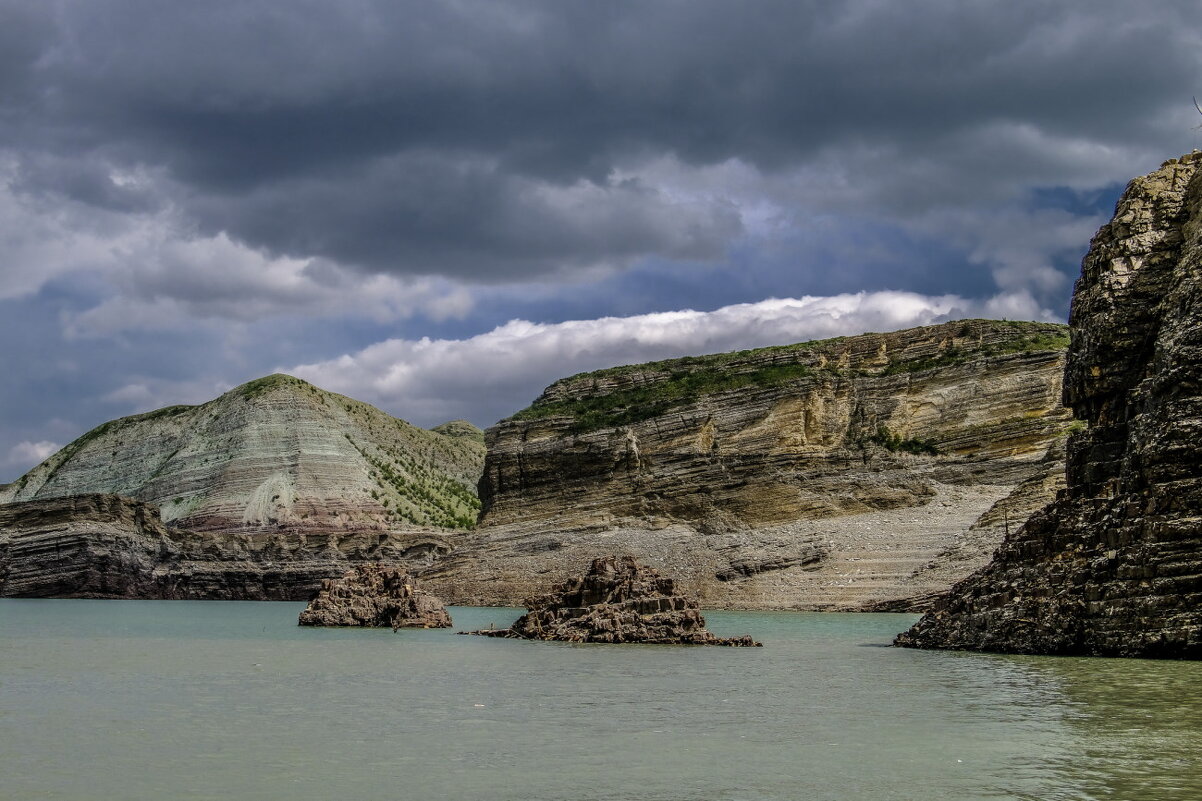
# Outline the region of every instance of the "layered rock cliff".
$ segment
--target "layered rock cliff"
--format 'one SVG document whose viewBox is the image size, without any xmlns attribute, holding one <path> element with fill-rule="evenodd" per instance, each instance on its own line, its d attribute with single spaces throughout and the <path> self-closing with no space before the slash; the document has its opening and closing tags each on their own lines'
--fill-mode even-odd
<svg viewBox="0 0 1202 801">
<path fill-rule="evenodd" d="M 461 420 L 427 432 L 364 403 L 326 391 L 291 376 L 273 375 L 246 384 L 200 406 L 174 406 L 105 423 L 75 440 L 0 493 L 0 503 L 99 493 L 119 494 L 156 504 L 166 521 L 179 528 L 200 531 L 261 531 L 330 532 L 419 530 L 425 527 L 467 528 L 475 523 L 479 505 L 475 490 L 485 452 L 481 432 Z"/>
<path fill-rule="evenodd" d="M 452 549 L 443 530 L 317 532 L 313 531 L 193 532 L 165 526 L 153 504 L 113 495 L 84 495 L 36 500 L 0 506 L 0 597 L 46 597 L 269 600 L 308 600 L 328 577 L 341 575 L 358 564 L 386 563 L 414 569 L 427 566 Z"/>
<path fill-rule="evenodd" d="M 458 602 L 509 603 L 540 593 L 600 552 L 620 550 L 674 574 L 708 606 L 863 609 L 870 604 L 928 598 L 982 563 L 1009 525 L 1017 525 L 1036 504 L 1004 500 L 1020 485 L 1052 493 L 1060 467 L 1054 446 L 1070 420 L 1060 402 L 1067 329 L 1059 325 L 969 320 L 916 329 L 603 370 L 558 381 L 530 407 L 487 431 L 488 454 L 479 488 L 484 508 L 479 530 L 425 576 L 437 593 Z M 996 502 L 1015 506 L 991 524 L 969 530 Z"/>
<path fill-rule="evenodd" d="M 1065 399 L 1089 427 L 1070 439 L 1066 492 L 1003 543 L 988 566 L 955 586 L 949 598 L 898 639 L 898 645 L 1010 652 L 1201 658 L 1202 650 L 1202 226 L 1202 154 L 1194 152 L 1130 183 L 1111 220 L 1094 238 L 1075 289 L 1071 317 L 1074 333 L 1067 364 Z"/>
</svg>

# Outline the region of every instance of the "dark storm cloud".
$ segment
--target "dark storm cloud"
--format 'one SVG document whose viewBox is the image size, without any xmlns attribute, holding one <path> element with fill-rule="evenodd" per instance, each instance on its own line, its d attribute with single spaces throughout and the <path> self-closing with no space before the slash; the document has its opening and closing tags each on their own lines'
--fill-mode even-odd
<svg viewBox="0 0 1202 801">
<path fill-rule="evenodd" d="M 611 185 L 580 184 L 569 186 L 544 185 L 468 159 L 423 152 L 379 159 L 339 175 L 276 181 L 236 197 L 206 196 L 192 206 L 199 217 L 250 242 L 268 243 L 276 250 L 298 254 L 323 253 L 342 262 L 489 280 L 518 276 L 531 272 L 625 261 L 651 252 L 678 259 L 710 259 L 722 256 L 726 245 L 740 230 L 739 216 L 723 203 L 674 203 L 657 190 L 632 181 Z"/>
<path fill-rule="evenodd" d="M 737 159 L 766 173 L 848 160 L 839 170 L 859 189 L 846 202 L 872 205 L 885 214 L 911 214 L 941 202 L 970 176 L 979 195 L 1009 192 L 1016 177 L 1050 173 L 1050 184 L 1089 181 L 1063 148 L 1122 148 L 1134 137 L 1155 151 L 1164 139 L 1163 122 L 1195 89 L 1184 84 L 1197 75 L 1196 5 L 1162 3 L 1138 18 L 1127 4 L 796 2 L 463 3 L 393 2 L 212 2 L 182 5 L 135 0 L 59 2 L 53 25 L 34 3 L 4 5 L 19 25 L 5 54 L 6 117 L 23 112 L 2 136 L 25 160 L 66 155 L 88 162 L 72 176 L 27 167 L 26 179 L 98 206 L 133 201 L 103 185 L 106 170 L 161 169 L 163 188 L 201 233 L 221 231 L 280 255 L 325 257 L 370 270 L 501 279 L 541 274 L 566 267 L 624 263 L 643 255 L 712 261 L 742 230 L 737 213 L 705 192 L 685 199 L 644 183 L 614 180 L 659 157 L 701 167 Z M 909 166 L 878 180 L 855 169 L 880 157 Z"/>
<path fill-rule="evenodd" d="M 134 186 L 114 179 L 112 168 L 100 162 L 38 153 L 27 153 L 20 162 L 11 183 L 12 190 L 18 194 L 33 194 L 44 200 L 61 196 L 86 205 L 111 212 L 135 214 L 152 211 L 162 206 L 162 201 L 153 185 Z"/>
<path fill-rule="evenodd" d="M 312 376 L 426 423 L 451 410 L 485 424 L 527 401 L 563 370 L 921 322 L 961 313 L 1026 319 L 1062 317 L 1082 250 L 1128 179 L 1202 142 L 1189 96 L 1202 93 L 1202 8 L 1195 2 L 796 0 L 606 0 L 421 0 L 0 0 L 0 331 L 11 346 L 0 360 L 0 482 L 27 467 L 47 449 L 116 414 L 211 397 L 223 388 L 277 368 L 308 365 Z"/>
</svg>

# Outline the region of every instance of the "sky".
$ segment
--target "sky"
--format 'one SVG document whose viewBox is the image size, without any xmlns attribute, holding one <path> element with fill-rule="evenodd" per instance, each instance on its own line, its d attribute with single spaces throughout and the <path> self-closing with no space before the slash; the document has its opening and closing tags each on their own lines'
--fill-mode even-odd
<svg viewBox="0 0 1202 801">
<path fill-rule="evenodd" d="M 462 417 L 484 427 L 527 405 L 555 378 L 617 364 L 907 327 L 969 316 L 1065 321 L 1081 257 L 1129 179 L 1202 144 L 1191 96 L 1202 93 L 1202 6 L 1194 2 L 887 0 L 686 0 L 445 0 L 205 0 L 0 0 L 0 453 L 0 482 L 12 480 L 62 445 L 105 420 L 172 404 L 203 402 L 246 380 L 280 370 L 366 401 L 424 427 Z"/>
</svg>

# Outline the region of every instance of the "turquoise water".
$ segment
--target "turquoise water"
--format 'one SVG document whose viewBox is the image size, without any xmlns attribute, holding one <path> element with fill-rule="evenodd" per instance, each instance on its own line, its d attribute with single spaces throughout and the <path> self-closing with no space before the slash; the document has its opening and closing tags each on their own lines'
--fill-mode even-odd
<svg viewBox="0 0 1202 801">
<path fill-rule="evenodd" d="M 751 633 L 766 644 L 762 649 L 568 645 L 456 636 L 446 631 L 300 629 L 294 625 L 302 603 L 60 601 L 1 600 L 0 605 L 0 799 L 412 799 L 548 801 L 822 800 L 1094 799 L 1192 801 L 1202 798 L 1202 664 L 931 653 L 883 647 L 913 616 L 776 613 L 709 613 L 710 628 L 720 635 Z M 518 610 L 451 608 L 458 628 L 505 626 Z"/>
</svg>

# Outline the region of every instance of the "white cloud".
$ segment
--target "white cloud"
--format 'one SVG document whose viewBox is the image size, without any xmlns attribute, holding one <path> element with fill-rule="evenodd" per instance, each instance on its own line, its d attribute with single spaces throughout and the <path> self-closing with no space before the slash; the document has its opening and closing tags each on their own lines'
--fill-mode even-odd
<svg viewBox="0 0 1202 801">
<path fill-rule="evenodd" d="M 130 329 L 169 329 L 192 325 L 198 320 L 250 322 L 269 317 L 290 317 L 351 315 L 385 321 L 408 317 L 420 311 L 431 320 L 462 316 L 472 309 L 469 291 L 447 280 L 355 274 L 326 260 L 273 257 L 233 241 L 226 234 L 192 239 L 175 238 L 170 231 L 159 231 L 145 241 L 118 252 L 120 264 L 109 270 L 110 281 L 118 293 L 70 319 L 67 334 L 77 336 L 100 336 Z"/>
<path fill-rule="evenodd" d="M 386 322 L 420 313 L 433 320 L 465 316 L 474 305 L 468 289 L 442 278 L 408 278 L 356 272 L 327 260 L 275 256 L 242 244 L 222 232 L 209 237 L 195 234 L 175 209 L 160 206 L 146 212 L 113 211 L 54 195 L 27 192 L 21 188 L 21 171 L 14 157 L 0 152 L 0 249 L 6 256 L 0 264 L 0 300 L 30 296 L 52 281 L 71 276 L 101 296 L 92 307 L 63 316 L 67 336 L 106 336 L 120 331 L 187 328 L 199 321 L 254 321 L 267 317 L 358 316 Z M 145 183 L 145 176 L 113 172 L 104 179 L 117 188 Z"/>
<path fill-rule="evenodd" d="M 100 400 L 119 410 L 120 415 L 136 414 L 173 405 L 196 405 L 209 401 L 235 386 L 227 380 L 209 377 L 199 377 L 180 380 L 141 375 L 134 375 L 118 388 L 100 396 Z"/>
<path fill-rule="evenodd" d="M 100 269 L 112 264 L 112 248 L 126 246 L 137 234 L 137 224 L 126 219 L 121 215 L 95 209 L 83 210 L 76 206 L 20 193 L 12 189 L 18 178 L 17 160 L 9 154 L 0 153 L 0 250 L 5 256 L 0 262 L 0 299 L 19 298 L 36 292 L 49 281 L 68 273 Z"/>
<path fill-rule="evenodd" d="M 4 466 L 24 472 L 43 461 L 62 447 L 59 443 L 43 440 L 38 442 L 26 441 L 20 442 L 10 448 Z"/>
<path fill-rule="evenodd" d="M 485 333 L 463 339 L 390 339 L 328 361 L 281 368 L 327 389 L 369 401 L 419 425 L 430 425 L 460 416 L 486 425 L 527 405 L 542 388 L 559 378 L 591 369 L 685 355 L 718 352 L 873 331 L 887 331 L 980 314 L 984 307 L 956 296 L 928 296 L 907 292 L 890 291 L 792 299 L 771 299 L 756 303 L 733 305 L 706 312 L 688 310 L 543 324 L 516 319 Z M 1027 295 L 990 301 L 1013 317 L 1047 316 Z"/>
</svg>

